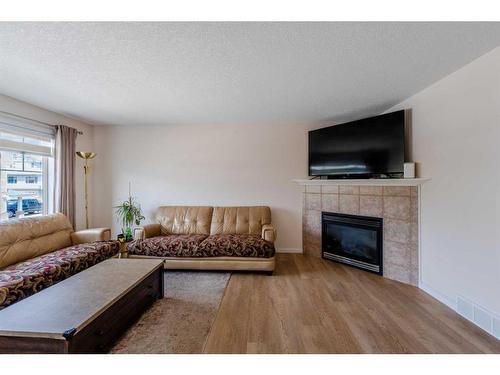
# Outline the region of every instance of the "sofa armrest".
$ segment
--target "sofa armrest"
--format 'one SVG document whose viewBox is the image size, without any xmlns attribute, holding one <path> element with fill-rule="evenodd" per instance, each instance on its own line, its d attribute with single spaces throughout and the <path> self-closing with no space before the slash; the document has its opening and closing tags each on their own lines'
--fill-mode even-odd
<svg viewBox="0 0 500 375">
<path fill-rule="evenodd" d="M 110 240 L 111 236 L 111 232 L 110 228 L 94 228 L 92 229 L 82 230 L 71 233 L 71 240 L 73 245 L 75 245 L 92 242 L 99 241 Z"/>
<path fill-rule="evenodd" d="M 262 238 L 267 241 L 270 242 L 274 243 L 276 239 L 276 230 L 272 224 L 266 224 L 262 226 Z"/>
<path fill-rule="evenodd" d="M 160 224 L 147 224 L 142 227 L 138 227 L 134 228 L 134 235 L 133 233 L 134 240 L 143 239 L 149 238 L 161 235 L 161 228 Z"/>
</svg>

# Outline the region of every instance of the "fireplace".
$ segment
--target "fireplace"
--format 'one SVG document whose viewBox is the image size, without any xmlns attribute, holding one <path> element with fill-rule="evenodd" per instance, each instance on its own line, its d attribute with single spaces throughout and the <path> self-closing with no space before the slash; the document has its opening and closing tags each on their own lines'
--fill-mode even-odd
<svg viewBox="0 0 500 375">
<path fill-rule="evenodd" d="M 323 258 L 335 261 L 359 268 L 382 275 L 383 273 L 382 234 L 383 222 L 382 218 L 343 214 L 322 212 L 322 254 Z"/>
</svg>

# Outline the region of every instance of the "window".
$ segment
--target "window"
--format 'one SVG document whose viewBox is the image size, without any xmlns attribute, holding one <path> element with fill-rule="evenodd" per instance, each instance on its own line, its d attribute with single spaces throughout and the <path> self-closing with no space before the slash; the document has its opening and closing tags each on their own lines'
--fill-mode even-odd
<svg viewBox="0 0 500 375">
<path fill-rule="evenodd" d="M 48 157 L 30 154 L 25 152 L 4 151 L 0 151 L 0 196 L 2 200 L 2 219 L 7 219 L 15 217 L 21 207 L 24 216 L 47 213 L 47 205 L 48 197 L 47 184 L 44 184 L 44 179 L 48 178 L 47 168 L 48 162 Z M 7 184 L 3 184 L 2 181 L 7 181 Z M 34 168 L 39 171 L 33 172 Z"/>
<path fill-rule="evenodd" d="M 38 133 L 30 126 L 28 135 L 18 126 L 5 130 L 3 121 L 0 121 L 0 220 L 7 220 L 20 215 L 27 216 L 48 213 L 50 209 L 49 198 L 53 195 L 48 191 L 53 185 L 52 179 L 53 161 L 52 155 L 53 149 L 53 139 L 49 133 Z"/>
</svg>

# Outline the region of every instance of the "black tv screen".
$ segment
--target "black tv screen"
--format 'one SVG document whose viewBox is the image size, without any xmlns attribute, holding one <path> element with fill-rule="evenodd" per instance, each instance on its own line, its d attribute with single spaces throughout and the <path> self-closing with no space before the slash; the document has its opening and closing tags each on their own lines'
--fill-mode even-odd
<svg viewBox="0 0 500 375">
<path fill-rule="evenodd" d="M 399 111 L 315 130 L 309 132 L 309 176 L 327 176 L 335 178 L 342 178 L 399 177 L 403 174 L 405 146 L 405 117 L 404 110 Z"/>
</svg>

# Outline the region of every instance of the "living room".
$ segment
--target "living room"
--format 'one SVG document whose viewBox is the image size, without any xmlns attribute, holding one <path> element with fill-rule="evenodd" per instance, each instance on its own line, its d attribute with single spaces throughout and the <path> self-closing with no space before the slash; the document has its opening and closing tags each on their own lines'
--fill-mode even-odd
<svg viewBox="0 0 500 375">
<path fill-rule="evenodd" d="M 333 362 L 342 354 L 493 354 L 496 362 L 500 353 L 500 251 L 499 218 L 500 22 L 483 22 L 390 22 L 343 22 L 170 22 L 71 22 L 64 16 L 57 22 L 25 22 L 13 19 L 0 21 L 0 353 L 106 353 L 105 358 L 129 358 L 120 354 L 330 354 Z"/>
</svg>

